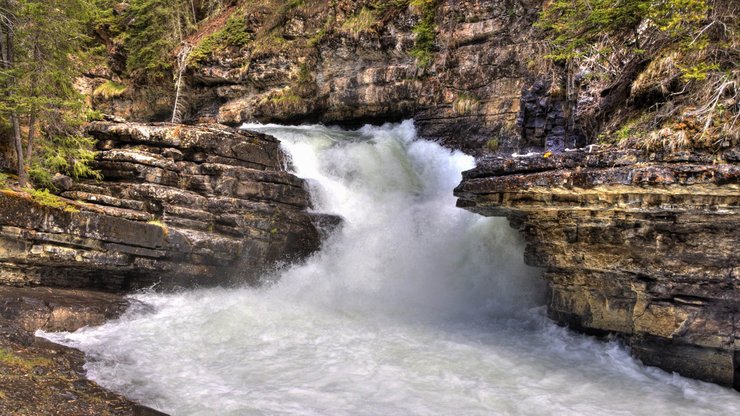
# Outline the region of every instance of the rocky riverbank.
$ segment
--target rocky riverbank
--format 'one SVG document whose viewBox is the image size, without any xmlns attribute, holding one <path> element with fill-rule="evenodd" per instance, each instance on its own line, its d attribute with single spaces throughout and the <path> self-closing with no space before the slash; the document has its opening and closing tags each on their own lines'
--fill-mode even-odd
<svg viewBox="0 0 740 416">
<path fill-rule="evenodd" d="M 703 154 L 684 152 L 669 154 L 650 154 L 634 151 L 585 151 L 504 159 L 494 157 L 481 160 L 476 168 L 464 173 L 464 180 L 455 191 L 460 207 L 488 216 L 507 216 L 513 226 L 521 231 L 527 242 L 525 259 L 528 264 L 544 268 L 549 287 L 548 310 L 551 318 L 578 330 L 595 334 L 616 333 L 625 337 L 633 353 L 645 363 L 688 376 L 740 388 L 740 256 L 737 250 L 740 245 L 740 153 L 733 149 L 719 154 Z"/>
<path fill-rule="evenodd" d="M 98 325 L 121 314 L 129 304 L 121 296 L 96 291 L 43 288 L 19 288 L 0 286 L 0 414 L 21 416 L 54 415 L 66 416 L 73 415 L 107 416 L 122 415 L 153 416 L 164 414 L 137 404 L 119 395 L 111 393 L 85 378 L 84 356 L 80 351 L 55 344 L 34 336 L 33 332 L 39 329 L 51 331 L 72 331 L 87 325 Z"/>
</svg>

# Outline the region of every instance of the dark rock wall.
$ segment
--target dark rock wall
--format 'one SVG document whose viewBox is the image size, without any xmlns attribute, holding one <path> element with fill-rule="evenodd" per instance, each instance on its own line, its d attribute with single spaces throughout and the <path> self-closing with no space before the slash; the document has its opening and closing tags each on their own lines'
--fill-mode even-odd
<svg viewBox="0 0 740 416">
<path fill-rule="evenodd" d="M 740 193 L 740 158 L 736 151 L 712 155 L 680 153 L 668 155 L 643 155 L 636 152 L 607 151 L 591 153 L 579 151 L 545 157 L 541 155 L 515 159 L 485 159 L 474 169 L 465 173 L 463 182 L 455 191 L 461 207 L 487 216 L 507 216 L 514 227 L 521 231 L 527 242 L 525 262 L 542 268 L 549 285 L 548 311 L 551 318 L 581 331 L 597 334 L 618 333 L 626 338 L 634 354 L 644 362 L 686 375 L 738 388 L 738 357 L 740 349 Z"/>
</svg>

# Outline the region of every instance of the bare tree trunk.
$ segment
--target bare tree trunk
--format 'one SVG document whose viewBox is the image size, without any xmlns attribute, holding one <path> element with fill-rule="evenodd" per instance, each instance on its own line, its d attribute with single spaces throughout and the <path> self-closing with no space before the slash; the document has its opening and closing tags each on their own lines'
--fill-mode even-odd
<svg viewBox="0 0 740 416">
<path fill-rule="evenodd" d="M 1 64 L 3 69 L 8 69 L 9 66 L 8 63 L 7 42 L 5 26 L 7 18 L 7 16 L 2 16 L 2 21 L 0 21 L 0 52 L 2 60 Z"/>
<path fill-rule="evenodd" d="M 21 187 L 27 186 L 27 180 L 23 154 L 23 146 L 19 118 L 16 110 L 11 110 L 10 120 L 13 127 L 14 144 L 17 156 L 17 168 L 19 183 Z M 11 21 L 5 15 L 1 26 L 5 26 L 0 33 L 0 51 L 2 54 L 3 65 L 4 69 L 8 70 L 12 69 L 14 64 L 13 59 L 13 29 Z"/>
<path fill-rule="evenodd" d="M 190 0 L 191 10 L 192 8 L 193 20 L 193 21 L 194 26 L 197 22 L 198 21 L 197 18 L 196 10 L 194 0 Z"/>
<path fill-rule="evenodd" d="M 190 44 L 184 43 L 177 59 L 177 75 L 175 97 L 171 122 L 174 123 L 181 123 L 183 110 L 181 101 L 182 83 L 183 74 L 186 69 L 187 62 L 192 48 Z"/>
<path fill-rule="evenodd" d="M 33 147 L 36 130 L 36 121 L 38 109 L 34 104 L 31 110 L 29 118 L 29 127 L 27 139 L 27 148 L 26 152 L 25 159 L 30 163 L 33 153 Z"/>
<path fill-rule="evenodd" d="M 25 157 L 26 160 L 30 165 L 33 152 L 33 148 L 36 129 L 36 122 L 38 111 L 38 106 L 34 103 L 31 108 L 29 119 L 29 126 L 27 140 L 27 149 Z M 38 69 L 37 67 L 32 75 L 30 93 L 33 98 L 37 98 L 38 76 Z M 34 44 L 34 60 L 38 66 L 40 59 L 40 51 L 38 43 Z M 37 38 L 35 42 L 39 42 Z"/>
<path fill-rule="evenodd" d="M 13 127 L 14 135 L 18 166 L 18 178 L 20 187 L 25 187 L 27 183 L 26 171 L 24 162 L 23 147 L 21 132 L 20 127 L 20 123 L 16 111 L 12 111 L 11 116 L 11 120 Z"/>
</svg>

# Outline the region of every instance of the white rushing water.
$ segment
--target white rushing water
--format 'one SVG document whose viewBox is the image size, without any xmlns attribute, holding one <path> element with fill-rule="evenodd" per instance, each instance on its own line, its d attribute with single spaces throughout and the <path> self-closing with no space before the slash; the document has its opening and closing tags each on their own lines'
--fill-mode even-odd
<svg viewBox="0 0 740 416">
<path fill-rule="evenodd" d="M 464 170 L 473 167 L 473 158 L 416 138 L 412 122 L 368 128 L 353 132 L 319 127 L 244 126 L 279 137 L 291 157 L 296 174 L 309 180 L 317 211 L 339 214 L 346 220 L 318 253 L 304 263 L 276 272 L 277 283 L 260 288 L 207 289 L 171 294 L 145 293 L 133 297 L 146 305 L 132 308 L 120 320 L 66 334 L 43 334 L 49 338 L 82 349 L 88 355 L 87 372 L 93 380 L 140 402 L 177 415 L 740 415 L 740 395 L 728 389 L 676 376 L 638 363 L 616 342 L 605 343 L 558 328 L 543 316 L 543 285 L 535 270 L 522 265 L 522 243 L 503 219 L 484 218 L 456 208 L 452 191 Z"/>
</svg>

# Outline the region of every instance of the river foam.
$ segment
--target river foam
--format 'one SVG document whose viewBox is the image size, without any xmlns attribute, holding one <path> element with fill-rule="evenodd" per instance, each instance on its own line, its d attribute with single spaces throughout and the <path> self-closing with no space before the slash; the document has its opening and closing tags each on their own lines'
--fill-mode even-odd
<svg viewBox="0 0 740 416">
<path fill-rule="evenodd" d="M 88 375 L 99 384 L 174 415 L 721 415 L 740 415 L 740 395 L 731 390 L 641 366 L 619 342 L 603 342 L 554 326 L 543 314 L 544 286 L 537 271 L 522 264 L 523 244 L 504 219 L 481 217 L 456 208 L 452 190 L 475 161 L 470 157 L 418 138 L 411 122 L 351 131 L 315 126 L 244 125 L 280 138 L 297 175 L 308 179 L 316 211 L 342 215 L 345 224 L 325 242 L 322 250 L 301 264 L 274 271 L 260 288 L 201 289 L 172 294 L 143 293 L 132 297 L 141 302 L 116 321 L 71 333 L 41 335 L 86 351 Z"/>
</svg>

